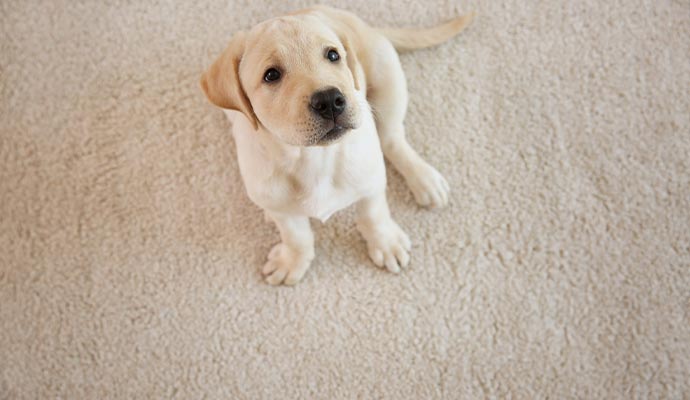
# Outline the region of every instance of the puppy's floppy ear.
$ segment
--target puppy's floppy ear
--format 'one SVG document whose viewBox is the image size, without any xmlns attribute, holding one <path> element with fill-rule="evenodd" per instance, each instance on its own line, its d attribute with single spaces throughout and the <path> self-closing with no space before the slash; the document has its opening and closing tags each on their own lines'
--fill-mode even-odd
<svg viewBox="0 0 690 400">
<path fill-rule="evenodd" d="M 246 35 L 245 32 L 238 32 L 233 37 L 227 47 L 221 55 L 201 77 L 201 86 L 210 102 L 222 108 L 243 112 L 255 129 L 258 129 L 258 120 L 254 112 L 250 102 L 241 84 L 239 77 L 239 68 L 240 62 L 245 50 Z"/>
<path fill-rule="evenodd" d="M 363 75 L 361 69 L 354 47 L 350 43 L 350 42 L 345 35 L 341 35 L 340 39 L 345 49 L 346 53 L 346 59 L 348 67 L 353 75 L 354 85 L 356 90 L 360 90 L 360 87 L 364 85 Z"/>
</svg>

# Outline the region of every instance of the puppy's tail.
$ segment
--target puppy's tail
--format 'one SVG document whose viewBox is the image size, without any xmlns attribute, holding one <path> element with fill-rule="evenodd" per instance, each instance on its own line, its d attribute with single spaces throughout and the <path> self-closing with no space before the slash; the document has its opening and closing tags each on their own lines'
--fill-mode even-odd
<svg viewBox="0 0 690 400">
<path fill-rule="evenodd" d="M 447 22 L 432 28 L 424 29 L 377 29 L 377 31 L 385 36 L 393 44 L 397 51 L 401 52 L 405 52 L 423 48 L 435 46 L 444 42 L 461 32 L 471 23 L 476 13 L 471 13 L 457 17 Z"/>
</svg>

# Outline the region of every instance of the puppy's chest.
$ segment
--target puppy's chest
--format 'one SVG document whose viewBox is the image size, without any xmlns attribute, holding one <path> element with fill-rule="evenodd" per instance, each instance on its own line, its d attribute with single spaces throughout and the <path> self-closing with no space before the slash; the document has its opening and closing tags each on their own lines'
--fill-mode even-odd
<svg viewBox="0 0 690 400">
<path fill-rule="evenodd" d="M 363 152 L 355 146 L 330 154 L 326 152 L 316 157 L 305 157 L 290 168 L 276 168 L 271 178 L 274 191 L 269 194 L 272 208 L 285 212 L 305 215 L 325 221 L 335 212 L 346 207 L 385 186 L 385 171 L 380 153 L 369 151 Z"/>
</svg>

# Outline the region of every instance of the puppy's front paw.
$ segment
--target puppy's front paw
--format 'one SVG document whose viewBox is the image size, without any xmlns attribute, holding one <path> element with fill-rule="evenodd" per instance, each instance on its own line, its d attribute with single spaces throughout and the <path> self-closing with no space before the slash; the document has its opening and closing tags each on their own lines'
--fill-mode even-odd
<svg viewBox="0 0 690 400">
<path fill-rule="evenodd" d="M 406 233 L 392 220 L 383 226 L 378 226 L 369 232 L 362 232 L 367 242 L 369 256 L 376 265 L 380 267 L 386 267 L 390 272 L 399 273 L 401 267 L 406 268 L 410 260 L 409 253 L 411 246 L 410 240 Z"/>
<path fill-rule="evenodd" d="M 307 257 L 303 254 L 290 248 L 282 243 L 277 243 L 269 253 L 267 262 L 263 267 L 262 271 L 268 284 L 275 285 L 283 284 L 288 285 L 293 285 L 300 281 L 310 266 L 311 258 Z"/>
<path fill-rule="evenodd" d="M 434 168 L 428 164 L 424 164 L 414 170 L 414 172 L 407 177 L 407 182 L 418 204 L 422 206 L 441 207 L 447 205 L 449 196 L 450 186 L 444 177 Z"/>
</svg>

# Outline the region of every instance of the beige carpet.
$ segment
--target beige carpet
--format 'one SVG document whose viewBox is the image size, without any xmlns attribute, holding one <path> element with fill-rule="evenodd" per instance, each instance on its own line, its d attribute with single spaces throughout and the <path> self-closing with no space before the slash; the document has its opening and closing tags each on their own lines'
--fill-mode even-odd
<svg viewBox="0 0 690 400">
<path fill-rule="evenodd" d="M 430 25 L 463 11 L 476 10 L 480 17 L 461 37 L 440 47 L 402 56 L 412 97 L 407 122 L 411 143 L 447 176 L 454 190 L 450 207 L 436 212 L 417 209 L 399 174 L 389 171 L 389 198 L 394 215 L 414 240 L 411 269 L 398 276 L 379 270 L 367 259 L 365 245 L 354 228 L 351 210 L 339 213 L 325 225 L 316 222 L 317 259 L 301 285 L 275 288 L 263 283 L 258 270 L 278 235 L 245 196 L 226 119 L 202 96 L 197 78 L 234 32 L 274 15 L 307 5 L 307 1 L 162 2 L 30 1 L 0 2 L 0 399 L 208 398 L 213 399 L 385 399 L 478 398 L 680 399 L 690 397 L 690 42 L 690 4 L 687 0 L 558 2 L 478 1 L 349 2 L 347 7 L 380 26 Z"/>
</svg>

